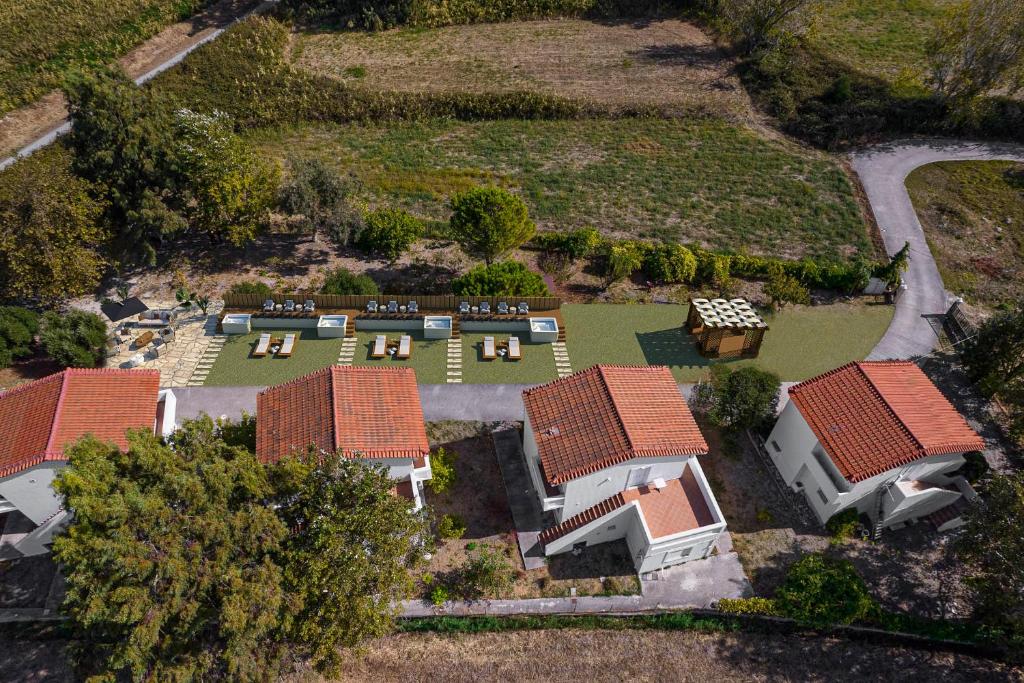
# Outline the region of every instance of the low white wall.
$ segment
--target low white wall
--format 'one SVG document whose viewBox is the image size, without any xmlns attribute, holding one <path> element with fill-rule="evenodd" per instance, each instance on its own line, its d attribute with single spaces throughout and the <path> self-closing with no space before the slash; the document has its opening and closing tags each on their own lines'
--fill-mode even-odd
<svg viewBox="0 0 1024 683">
<path fill-rule="evenodd" d="M 409 331 L 422 331 L 423 327 L 422 319 L 398 320 L 376 319 L 367 319 L 355 318 L 355 330 L 370 331 L 392 331 L 396 330 Z"/>
<path fill-rule="evenodd" d="M 251 321 L 251 328 L 283 329 L 316 328 L 319 317 L 272 318 L 260 317 L 254 317 Z"/>
<path fill-rule="evenodd" d="M 498 320 L 476 321 L 468 321 L 460 320 L 460 331 L 477 332 L 508 332 L 529 331 L 529 323 L 526 321 L 502 321 Z"/>
</svg>

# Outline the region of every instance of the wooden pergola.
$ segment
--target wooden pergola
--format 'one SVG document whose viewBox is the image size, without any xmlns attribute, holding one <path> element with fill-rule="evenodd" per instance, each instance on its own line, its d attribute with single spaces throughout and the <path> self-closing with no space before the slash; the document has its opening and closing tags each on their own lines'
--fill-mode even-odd
<svg viewBox="0 0 1024 683">
<path fill-rule="evenodd" d="M 720 358 L 757 357 L 766 332 L 769 327 L 749 302 L 743 299 L 724 300 L 690 299 L 689 313 L 686 322 L 686 331 L 696 337 L 698 351 L 705 357 Z"/>
</svg>

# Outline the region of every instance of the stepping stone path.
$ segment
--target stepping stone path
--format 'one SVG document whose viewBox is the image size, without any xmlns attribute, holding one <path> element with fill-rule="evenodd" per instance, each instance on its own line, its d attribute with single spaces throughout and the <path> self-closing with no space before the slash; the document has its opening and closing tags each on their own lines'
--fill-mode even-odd
<svg viewBox="0 0 1024 683">
<path fill-rule="evenodd" d="M 341 351 L 337 360 L 337 364 L 341 366 L 351 366 L 358 346 L 358 339 L 355 337 L 345 337 L 342 341 Z"/>
<path fill-rule="evenodd" d="M 186 386 L 203 386 L 213 365 L 227 340 L 227 335 L 223 334 L 214 334 L 197 364 Z"/>
<path fill-rule="evenodd" d="M 553 342 L 551 346 L 554 354 L 556 368 L 559 378 L 565 377 L 573 373 L 565 342 Z"/>
<path fill-rule="evenodd" d="M 447 383 L 462 383 L 462 360 L 463 356 L 461 338 L 449 338 L 447 342 Z"/>
</svg>

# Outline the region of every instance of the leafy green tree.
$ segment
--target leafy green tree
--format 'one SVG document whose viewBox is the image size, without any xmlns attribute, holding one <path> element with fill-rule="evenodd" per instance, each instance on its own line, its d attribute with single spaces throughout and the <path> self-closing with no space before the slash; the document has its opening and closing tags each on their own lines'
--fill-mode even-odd
<svg viewBox="0 0 1024 683">
<path fill-rule="evenodd" d="M 393 264 L 423 233 L 423 226 L 422 222 L 404 210 L 391 208 L 384 208 L 368 213 L 365 217 L 364 226 L 356 241 L 357 246 L 366 251 L 380 255 Z"/>
<path fill-rule="evenodd" d="M 422 563 L 420 540 L 429 536 L 429 526 L 423 512 L 412 513 L 409 500 L 392 494 L 394 484 L 384 467 L 372 467 L 339 454 L 326 456 L 315 467 L 312 460 L 298 465 L 286 463 L 276 474 L 279 481 L 280 517 L 295 532 L 286 539 L 282 552 L 285 587 L 292 603 L 282 626 L 286 637 L 322 672 L 335 673 L 341 662 L 340 648 L 354 646 L 367 638 L 381 636 L 391 631 L 402 600 L 412 594 L 412 571 Z"/>
<path fill-rule="evenodd" d="M 289 161 L 290 175 L 280 192 L 279 205 L 282 211 L 294 216 L 300 216 L 305 229 L 316 237 L 318 231 L 326 231 L 338 244 L 347 245 L 352 234 L 359 234 L 362 229 L 362 220 L 359 212 L 352 207 L 350 198 L 354 191 L 355 180 L 339 174 L 317 158 L 296 158 Z"/>
<path fill-rule="evenodd" d="M 863 580 L 848 560 L 833 559 L 816 553 L 804 556 L 790 567 L 783 584 L 776 592 L 775 600 L 776 606 L 784 615 L 811 626 L 824 627 L 840 624 L 848 624 L 866 617 L 871 613 L 874 603 Z"/>
<path fill-rule="evenodd" d="M 100 359 L 101 350 L 106 341 L 107 335 L 106 325 L 100 317 L 94 313 L 75 309 L 64 312 L 48 311 L 43 316 L 40 326 L 40 340 L 45 351 L 53 360 L 63 367 L 95 367 Z"/>
<path fill-rule="evenodd" d="M 903 274 L 909 266 L 910 254 L 910 245 L 907 241 L 904 246 L 895 254 L 891 257 L 889 262 L 876 270 L 875 276 L 882 280 L 893 289 L 900 285 Z"/>
<path fill-rule="evenodd" d="M 288 528 L 265 502 L 275 494 L 266 469 L 246 450 L 223 443 L 209 421 L 176 434 L 172 448 L 150 433 L 131 434 L 127 453 L 88 437 L 69 450 L 69 464 L 54 485 L 75 514 L 69 529 L 54 541 L 54 554 L 68 579 L 64 611 L 70 618 L 79 647 L 77 658 L 98 674 L 111 679 L 127 673 L 133 680 L 198 680 L 222 678 L 241 681 L 272 680 L 283 653 L 278 633 L 281 612 L 288 605 L 283 573 L 274 560 Z"/>
<path fill-rule="evenodd" d="M 633 241 L 624 241 L 612 245 L 609 250 L 607 269 L 610 281 L 614 282 L 631 276 L 643 266 L 647 247 L 641 243 Z"/>
<path fill-rule="evenodd" d="M 1018 385 L 1024 385 L 1024 305 L 1019 304 L 1015 309 L 997 314 L 985 321 L 961 347 L 961 360 L 968 374 L 985 396 L 992 396 Z"/>
<path fill-rule="evenodd" d="M 733 431 L 759 428 L 774 418 L 779 399 L 780 381 L 778 375 L 765 371 L 753 366 L 747 366 L 735 371 L 717 371 L 713 376 L 715 400 L 711 415 L 715 422 Z M 716 369 L 727 366 L 716 366 Z"/>
<path fill-rule="evenodd" d="M 488 186 L 470 189 L 451 198 L 453 213 L 450 220 L 451 233 L 468 254 L 482 258 L 488 266 L 496 259 L 525 243 L 534 235 L 537 226 L 529 219 L 527 206 L 522 199 L 501 188 Z"/>
<path fill-rule="evenodd" d="M 30 310 L 17 307 L 0 307 L 0 368 L 8 367 L 14 360 L 31 355 L 34 338 L 39 328 L 38 314 Z"/>
<path fill-rule="evenodd" d="M 100 223 L 103 204 L 92 197 L 90 184 L 74 175 L 70 169 L 70 159 L 65 151 L 58 147 L 19 161 L 4 171 L 0 179 L 0 279 L 4 284 L 4 296 L 13 299 L 24 299 L 50 304 L 88 293 L 98 285 L 105 262 L 100 252 L 108 234 Z"/>
<path fill-rule="evenodd" d="M 549 292 L 542 276 L 528 269 L 524 264 L 514 261 L 504 261 L 484 266 L 480 264 L 452 282 L 453 291 L 457 296 L 547 296 Z"/>
<path fill-rule="evenodd" d="M 777 268 L 769 277 L 764 289 L 765 294 L 769 297 L 773 310 L 779 310 L 788 304 L 808 304 L 810 300 L 809 290 L 795 277 Z"/>
<path fill-rule="evenodd" d="M 720 0 L 718 4 L 718 14 L 740 37 L 743 47 L 748 53 L 777 46 L 805 33 L 813 21 L 812 0 Z"/>
<path fill-rule="evenodd" d="M 356 275 L 342 267 L 338 267 L 326 274 L 325 279 L 320 291 L 324 294 L 347 295 L 367 295 L 380 293 L 377 284 L 366 274 Z"/>
<path fill-rule="evenodd" d="M 270 209 L 275 201 L 280 181 L 280 167 L 261 159 L 232 129 L 230 119 L 223 113 L 208 115 L 180 109 L 175 115 L 177 171 L 181 174 L 183 212 L 193 227 L 217 240 L 225 240 L 236 246 L 252 241 L 268 218 Z"/>
<path fill-rule="evenodd" d="M 494 549 L 485 545 L 473 552 L 458 570 L 460 592 L 465 599 L 472 600 L 484 597 L 504 597 L 510 593 L 513 582 L 513 569 L 506 556 Z"/>
<path fill-rule="evenodd" d="M 648 250 L 644 260 L 644 269 L 648 276 L 657 281 L 668 283 L 688 283 L 693 281 L 697 271 L 697 259 L 690 250 L 680 244 L 663 244 Z"/>
<path fill-rule="evenodd" d="M 462 518 L 456 515 L 445 514 L 438 523 L 438 534 L 442 539 L 451 540 L 462 538 L 467 530 L 466 525 Z"/>
<path fill-rule="evenodd" d="M 447 492 L 455 482 L 457 477 L 457 472 L 455 468 L 456 453 L 440 447 L 430 455 L 430 461 L 432 476 L 426 483 L 427 487 L 434 493 L 439 494 Z"/>
</svg>

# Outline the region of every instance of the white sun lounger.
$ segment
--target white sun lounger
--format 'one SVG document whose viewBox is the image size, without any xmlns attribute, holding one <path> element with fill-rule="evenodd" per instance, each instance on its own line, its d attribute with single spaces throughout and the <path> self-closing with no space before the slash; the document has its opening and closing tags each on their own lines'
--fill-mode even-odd
<svg viewBox="0 0 1024 683">
<path fill-rule="evenodd" d="M 285 335 L 282 345 L 277 354 L 280 357 L 290 357 L 292 354 L 294 346 L 296 342 L 296 334 L 290 333 Z"/>
<path fill-rule="evenodd" d="M 486 336 L 483 340 L 483 358 L 487 360 L 496 359 L 495 342 L 494 337 L 490 336 Z"/>
<path fill-rule="evenodd" d="M 371 354 L 371 358 L 382 358 L 386 356 L 386 335 L 377 335 L 374 344 Z"/>
<path fill-rule="evenodd" d="M 258 343 L 254 350 L 252 355 L 255 357 L 261 357 L 266 356 L 269 350 L 271 335 L 268 333 L 262 333 L 259 338 Z"/>
<path fill-rule="evenodd" d="M 403 335 L 400 337 L 399 348 L 396 354 L 396 357 L 402 359 L 406 359 L 410 357 L 411 353 L 411 347 L 412 343 L 411 336 L 407 335 Z"/>
<path fill-rule="evenodd" d="M 513 336 L 508 338 L 508 359 L 514 361 L 522 359 L 520 344 L 520 341 L 518 337 Z"/>
</svg>

